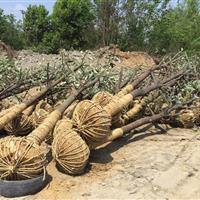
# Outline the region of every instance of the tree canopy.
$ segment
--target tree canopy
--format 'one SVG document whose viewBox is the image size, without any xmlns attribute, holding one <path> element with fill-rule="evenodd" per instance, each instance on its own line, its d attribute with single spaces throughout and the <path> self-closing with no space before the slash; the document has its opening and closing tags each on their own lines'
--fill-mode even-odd
<svg viewBox="0 0 200 200">
<path fill-rule="evenodd" d="M 26 38 L 26 41 L 28 45 L 32 46 L 37 46 L 42 40 L 44 36 L 44 33 L 49 31 L 50 27 L 49 20 L 48 12 L 46 8 L 42 5 L 36 6 L 38 5 L 29 5 L 25 13 L 24 14 L 23 23 L 23 27 Z"/>
<path fill-rule="evenodd" d="M 60 43 L 62 47 L 68 49 L 73 47 L 74 48 L 80 48 L 85 46 L 86 40 L 86 36 L 87 32 L 86 32 L 94 19 L 94 15 L 93 6 L 90 0 L 57 0 L 54 6 L 52 16 L 52 22 L 55 30 L 57 34 L 60 38 Z"/>
<path fill-rule="evenodd" d="M 4 15 L 3 10 L 0 10 L 0 39 L 17 49 L 24 47 L 47 53 L 57 53 L 61 48 L 70 49 L 81 49 L 96 48 L 113 44 L 118 44 L 124 50 L 144 50 L 156 54 L 164 54 L 170 52 L 175 52 L 182 48 L 190 52 L 197 53 L 200 51 L 200 0 L 185 0 L 179 1 L 175 4 L 172 4 L 172 0 L 117 0 L 57 0 L 53 8 L 52 15 L 48 11 L 43 5 L 30 5 L 25 12 L 22 23 L 16 21 L 13 15 Z"/>
<path fill-rule="evenodd" d="M 16 49 L 20 49 L 23 47 L 24 43 L 22 35 L 21 26 L 20 22 L 16 21 L 15 17 L 12 15 L 5 15 L 2 9 L 0 9 L 0 40 L 1 40 L 6 43 L 10 45 L 14 48 Z"/>
</svg>

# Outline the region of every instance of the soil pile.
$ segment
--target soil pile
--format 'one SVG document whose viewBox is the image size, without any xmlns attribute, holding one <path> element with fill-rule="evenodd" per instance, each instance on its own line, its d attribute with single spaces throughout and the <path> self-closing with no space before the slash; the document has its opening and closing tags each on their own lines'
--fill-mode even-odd
<svg viewBox="0 0 200 200">
<path fill-rule="evenodd" d="M 100 66 L 110 64 L 114 66 L 133 67 L 142 66 L 146 66 L 150 67 L 155 64 L 154 59 L 145 52 L 122 52 L 119 48 L 113 47 L 104 47 L 106 48 L 101 48 L 95 51 L 89 51 L 91 50 L 83 51 L 71 50 L 67 51 L 63 50 L 58 54 L 42 54 L 34 52 L 30 50 L 24 50 L 16 52 L 18 55 L 15 61 L 16 66 L 24 68 L 34 69 L 34 68 L 47 66 L 48 62 L 52 66 L 58 67 L 62 65 L 62 64 L 66 64 L 70 66 L 74 64 L 81 64 L 83 61 L 85 65 Z"/>
<path fill-rule="evenodd" d="M 153 59 L 148 53 L 144 52 L 137 51 L 129 52 L 124 52 L 120 50 L 120 49 L 116 47 L 117 48 L 113 47 L 115 48 L 111 48 L 110 50 L 113 54 L 114 55 L 118 58 L 120 62 L 118 64 L 119 66 L 126 67 L 132 67 L 143 66 L 147 67 L 155 65 L 155 61 Z"/>
</svg>

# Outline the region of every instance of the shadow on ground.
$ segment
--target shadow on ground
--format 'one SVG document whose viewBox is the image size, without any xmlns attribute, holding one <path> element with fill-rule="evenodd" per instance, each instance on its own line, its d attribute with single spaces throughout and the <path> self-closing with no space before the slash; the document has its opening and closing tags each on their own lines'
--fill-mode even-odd
<svg viewBox="0 0 200 200">
<path fill-rule="evenodd" d="M 117 151 L 124 146 L 130 143 L 138 141 L 151 136 L 156 135 L 165 134 L 168 129 L 169 131 L 169 128 L 162 128 L 161 126 L 155 125 L 156 129 L 151 129 L 154 125 L 150 124 L 152 125 L 148 125 L 140 129 L 138 129 L 134 131 L 130 134 L 128 134 L 116 140 L 105 145 L 100 148 L 91 151 L 90 159 L 90 163 L 97 163 L 104 164 L 109 163 L 113 160 L 112 153 Z"/>
</svg>

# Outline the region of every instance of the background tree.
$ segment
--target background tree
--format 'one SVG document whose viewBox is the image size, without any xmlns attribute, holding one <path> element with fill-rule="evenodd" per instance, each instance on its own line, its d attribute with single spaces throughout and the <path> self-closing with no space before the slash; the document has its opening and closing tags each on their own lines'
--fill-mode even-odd
<svg viewBox="0 0 200 200">
<path fill-rule="evenodd" d="M 47 9 L 42 5 L 36 6 L 38 5 L 29 5 L 27 9 L 24 14 L 23 24 L 24 32 L 26 37 L 26 41 L 28 46 L 37 47 L 42 40 L 44 36 L 45 33 L 50 31 L 50 23 Z"/>
<path fill-rule="evenodd" d="M 94 0 L 95 5 L 96 9 L 97 21 L 96 19 L 97 27 L 97 33 L 99 38 L 101 42 L 101 46 L 107 46 L 112 43 L 118 43 L 119 38 L 120 20 L 120 6 L 122 2 L 118 0 Z"/>
<path fill-rule="evenodd" d="M 151 0 L 153 1 L 145 0 L 138 1 L 136 0 L 125 0 L 123 4 L 122 10 L 123 14 L 123 19 L 122 36 L 121 45 L 124 50 L 148 50 L 149 35 L 152 30 L 154 26 L 154 22 L 158 20 L 161 14 L 167 10 L 167 7 L 170 1 L 171 0 Z"/>
<path fill-rule="evenodd" d="M 0 40 L 2 40 L 2 41 L 16 49 L 20 49 L 23 48 L 24 44 L 23 38 L 22 34 L 23 35 L 21 24 L 21 22 L 20 21 L 16 21 L 15 17 L 12 15 L 4 15 L 3 11 L 4 10 L 0 9 Z"/>
<path fill-rule="evenodd" d="M 137 51 L 146 51 L 155 54 L 164 54 L 170 52 L 175 52 L 182 48 L 188 51 L 196 53 L 200 52 L 200 0 L 182 0 L 172 6 L 172 0 L 91 0 L 57 0 L 54 5 L 52 15 L 49 15 L 47 9 L 41 5 L 30 5 L 24 13 L 23 22 L 23 31 L 20 23 L 11 15 L 4 15 L 2 10 L 0 10 L 0 39 L 18 49 L 24 46 L 23 38 L 26 38 L 26 47 L 31 48 L 40 52 L 51 53 L 57 53 L 60 48 L 69 49 L 91 49 L 112 44 L 118 44 L 122 50 Z"/>
<path fill-rule="evenodd" d="M 174 8 L 167 11 L 163 13 L 163 15 L 154 22 L 154 27 L 150 35 L 150 45 L 149 49 L 154 53 L 162 54 L 169 52 L 174 52 L 182 48 L 186 50 L 192 51 L 196 51 L 196 52 L 200 50 L 200 35 L 199 37 L 200 29 L 200 14 L 199 10 L 200 6 L 200 0 L 185 0 Z"/>
<path fill-rule="evenodd" d="M 87 30 L 89 30 L 90 26 L 93 25 L 92 23 L 94 19 L 94 13 L 93 6 L 90 0 L 57 0 L 54 6 L 52 16 L 52 20 L 53 26 L 57 36 L 59 37 L 60 45 L 61 47 L 66 49 L 73 48 L 84 48 L 87 44 Z"/>
</svg>

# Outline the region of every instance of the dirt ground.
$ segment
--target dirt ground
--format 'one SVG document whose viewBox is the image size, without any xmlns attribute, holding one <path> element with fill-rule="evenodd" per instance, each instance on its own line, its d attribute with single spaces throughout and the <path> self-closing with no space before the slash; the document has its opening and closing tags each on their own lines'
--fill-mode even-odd
<svg viewBox="0 0 200 200">
<path fill-rule="evenodd" d="M 124 52 L 122 51 L 118 48 L 114 48 L 112 49 L 109 50 L 113 53 L 113 55 L 117 56 L 117 58 L 121 59 L 117 62 L 115 62 L 116 65 L 120 67 L 134 67 L 142 65 L 143 66 L 150 67 L 156 64 L 153 58 L 146 52 L 135 51 L 131 52 Z"/>
<path fill-rule="evenodd" d="M 132 136 L 127 136 L 107 145 L 107 146 L 92 152 L 90 161 L 91 165 L 87 167 L 87 172 L 83 175 L 74 177 L 63 174 L 57 171 L 52 161 L 48 167 L 48 171 L 51 176 L 51 180 L 45 188 L 37 194 L 14 199 L 21 200 L 32 200 L 49 199 L 53 200 L 64 199 L 200 199 L 200 141 L 200 130 L 182 129 L 170 129 L 165 133 L 154 129 L 150 131 L 142 131 Z M 0 199 L 7 199 L 2 197 Z"/>
</svg>

